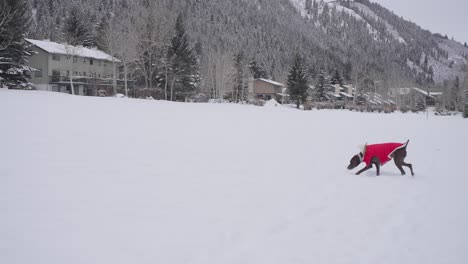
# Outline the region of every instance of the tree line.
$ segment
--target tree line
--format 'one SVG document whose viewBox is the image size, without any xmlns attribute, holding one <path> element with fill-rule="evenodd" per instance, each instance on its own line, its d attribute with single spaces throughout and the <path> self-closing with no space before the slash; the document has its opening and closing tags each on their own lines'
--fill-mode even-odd
<svg viewBox="0 0 468 264">
<path fill-rule="evenodd" d="M 245 100 L 246 78 L 260 76 L 284 82 L 288 81 L 288 72 L 297 54 L 302 54 L 310 78 L 315 80 L 321 75 L 330 77 L 336 72 L 340 73 L 344 81 L 362 89 L 371 86 L 373 81 L 379 80 L 381 89 L 414 85 L 434 85 L 434 70 L 431 66 L 432 60 L 443 60 L 447 55 L 438 46 L 437 37 L 409 22 L 403 20 L 381 6 L 365 1 L 356 1 L 367 6 L 394 27 L 404 39 L 414 39 L 405 45 L 390 36 L 381 22 L 365 15 L 361 10 L 347 1 L 339 1 L 342 6 L 347 6 L 363 17 L 365 21 L 329 6 L 321 1 L 306 1 L 307 16 L 302 18 L 288 0 L 254 1 L 241 1 L 159 0 L 27 0 L 9 1 L 3 3 L 21 3 L 31 19 L 23 24 L 23 36 L 86 46 L 96 46 L 122 61 L 123 76 L 149 93 L 158 92 L 160 97 L 170 100 L 182 100 L 200 91 L 210 98 L 222 99 L 227 93 L 236 101 Z M 368 23 L 377 30 L 377 34 L 369 34 Z M 415 67 L 409 67 L 408 61 L 414 62 Z"/>
</svg>

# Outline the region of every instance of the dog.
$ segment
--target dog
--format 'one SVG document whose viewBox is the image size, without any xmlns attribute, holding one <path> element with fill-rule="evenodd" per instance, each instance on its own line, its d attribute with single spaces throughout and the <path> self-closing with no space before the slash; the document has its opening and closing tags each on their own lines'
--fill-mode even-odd
<svg viewBox="0 0 468 264">
<path fill-rule="evenodd" d="M 362 151 L 356 155 L 351 158 L 348 168 L 349 171 L 355 168 L 363 162 L 367 165 L 355 174 L 360 175 L 361 173 L 366 171 L 372 168 L 372 165 L 375 165 L 376 169 L 377 176 L 381 175 L 380 174 L 380 167 L 382 166 L 392 159 L 394 160 L 395 164 L 400 171 L 402 175 L 407 174 L 403 168 L 404 165 L 409 168 L 413 177 L 414 175 L 413 168 L 412 164 L 404 162 L 404 160 L 407 154 L 407 147 L 409 140 L 405 143 L 386 143 L 369 145 L 365 145 Z"/>
</svg>

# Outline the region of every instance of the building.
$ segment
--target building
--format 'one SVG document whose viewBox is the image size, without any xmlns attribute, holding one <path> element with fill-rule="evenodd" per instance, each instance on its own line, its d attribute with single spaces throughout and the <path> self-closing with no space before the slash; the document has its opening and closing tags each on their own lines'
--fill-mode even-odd
<svg viewBox="0 0 468 264">
<path fill-rule="evenodd" d="M 249 99 L 261 99 L 266 100 L 275 99 L 280 102 L 282 98 L 285 94 L 284 91 L 285 86 L 281 83 L 274 81 L 266 79 L 258 78 L 260 79 L 254 79 L 249 82 Z"/>
<path fill-rule="evenodd" d="M 121 61 L 102 51 L 95 49 L 87 48 L 80 46 L 74 46 L 57 43 L 45 40 L 41 40 L 25 39 L 32 44 L 32 49 L 36 54 L 32 55 L 27 65 L 38 70 L 33 72 L 31 81 L 37 90 L 51 91 L 71 93 L 71 89 L 70 78 L 72 78 L 75 95 L 84 95 L 95 96 L 99 94 L 107 94 L 112 91 L 113 61 L 117 63 Z"/>
<path fill-rule="evenodd" d="M 395 88 L 390 90 L 391 97 L 397 101 L 399 106 L 416 106 L 420 105 L 422 106 L 433 107 L 440 103 L 443 92 L 431 92 L 415 87 L 411 87 L 409 88 Z"/>
</svg>

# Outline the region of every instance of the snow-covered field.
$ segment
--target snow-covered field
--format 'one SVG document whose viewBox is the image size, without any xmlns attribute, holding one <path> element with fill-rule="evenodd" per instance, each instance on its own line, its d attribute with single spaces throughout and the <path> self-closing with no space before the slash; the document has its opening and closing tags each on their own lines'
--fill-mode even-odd
<svg viewBox="0 0 468 264">
<path fill-rule="evenodd" d="M 299 111 L 277 107 L 260 107 L 224 104 L 188 104 L 118 98 L 75 97 L 57 93 L 14 91 L 0 91 L 0 264 L 122 264 L 135 263 L 246 264 L 335 263 L 468 264 L 468 121 L 458 117 L 439 117 L 420 114 L 367 114 L 344 111 Z M 359 151 L 357 146 L 366 142 L 404 141 L 410 140 L 407 160 L 414 164 L 416 176 L 401 176 L 392 162 L 384 166 L 380 177 L 375 177 L 375 169 L 358 176 L 346 170 L 349 159 Z"/>
</svg>

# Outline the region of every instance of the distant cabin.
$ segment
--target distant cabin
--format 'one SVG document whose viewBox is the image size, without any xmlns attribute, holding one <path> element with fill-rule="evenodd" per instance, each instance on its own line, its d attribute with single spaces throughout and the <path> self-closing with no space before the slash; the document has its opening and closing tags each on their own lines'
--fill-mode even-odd
<svg viewBox="0 0 468 264">
<path fill-rule="evenodd" d="M 28 65 L 38 70 L 33 72 L 31 81 L 37 90 L 71 93 L 70 77 L 73 79 L 74 90 L 76 95 L 83 95 L 96 96 L 100 92 L 112 91 L 113 64 L 112 61 L 117 62 L 121 61 L 100 50 L 78 46 L 74 46 L 62 44 L 45 40 L 41 40 L 25 39 L 32 44 L 32 48 L 36 53 L 29 60 Z"/>
<path fill-rule="evenodd" d="M 414 105 L 419 103 L 429 107 L 433 107 L 438 105 L 441 101 L 441 98 L 443 94 L 442 92 L 432 92 L 415 87 L 410 87 L 408 88 L 394 88 L 390 90 L 390 94 L 398 101 L 400 105 Z"/>
<path fill-rule="evenodd" d="M 249 82 L 249 99 L 261 99 L 266 100 L 275 99 L 280 102 L 282 96 L 284 95 L 283 90 L 284 92 L 285 85 L 281 83 L 271 80 L 259 78 L 260 79 L 254 79 Z"/>
</svg>

